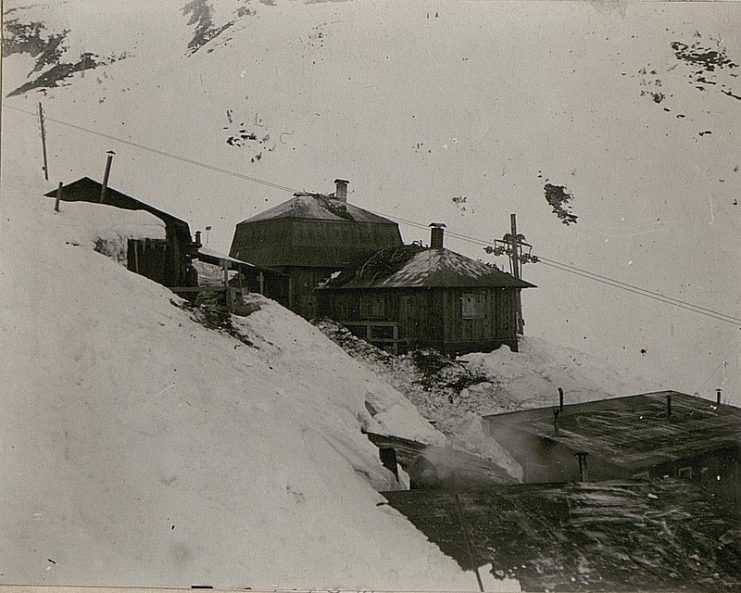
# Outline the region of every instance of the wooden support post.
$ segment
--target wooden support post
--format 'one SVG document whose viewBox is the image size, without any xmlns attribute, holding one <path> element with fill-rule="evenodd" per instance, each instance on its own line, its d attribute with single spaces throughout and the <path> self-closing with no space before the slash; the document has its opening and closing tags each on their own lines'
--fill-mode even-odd
<svg viewBox="0 0 741 593">
<path fill-rule="evenodd" d="M 263 271 L 260 271 L 258 275 L 258 279 L 259 291 L 260 294 L 264 295 L 264 275 Z"/>
<path fill-rule="evenodd" d="M 55 201 L 55 206 L 54 208 L 55 212 L 59 212 L 59 204 L 61 199 L 62 193 L 62 189 L 63 185 L 61 181 L 60 181 L 57 189 Z"/>
<path fill-rule="evenodd" d="M 42 104 L 40 101 L 38 104 L 39 116 L 41 132 L 42 147 L 43 157 L 43 168 L 45 180 L 49 181 L 48 166 L 47 153 L 46 142 L 45 123 Z"/>
<path fill-rule="evenodd" d="M 226 295 L 225 293 L 226 301 L 226 306 L 229 313 L 232 313 L 234 309 L 233 302 L 233 295 L 229 283 L 228 271 L 229 269 L 229 264 L 227 260 L 222 260 L 224 286 L 226 290 Z"/>
<path fill-rule="evenodd" d="M 458 513 L 458 517 L 471 564 L 474 568 L 475 575 L 477 580 L 480 592 L 484 592 L 485 591 L 482 579 L 478 569 L 477 562 L 474 557 L 471 543 L 469 538 L 461 509 L 460 498 L 458 494 L 455 494 L 456 505 Z"/>
<path fill-rule="evenodd" d="M 588 481 L 587 460 L 588 456 L 587 452 L 580 451 L 575 454 L 578 460 L 579 469 L 580 481 L 584 482 Z"/>
</svg>

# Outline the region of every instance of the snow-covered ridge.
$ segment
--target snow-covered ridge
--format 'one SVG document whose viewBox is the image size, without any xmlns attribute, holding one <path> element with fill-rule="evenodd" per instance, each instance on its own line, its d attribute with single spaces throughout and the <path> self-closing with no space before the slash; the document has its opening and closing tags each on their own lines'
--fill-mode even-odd
<svg viewBox="0 0 741 593">
<path fill-rule="evenodd" d="M 196 323 L 171 292 L 95 252 L 96 215 L 108 214 L 108 207 L 62 203 L 60 214 L 53 213 L 53 202 L 3 185 L 3 228 L 0 244 L 0 336 L 12 347 L 0 361 L 0 470 L 4 478 L 0 487 L 0 555 L 3 559 L 2 583 L 140 586 L 301 587 L 469 589 L 476 584 L 397 513 L 384 504 L 379 491 L 396 485 L 361 428 L 440 443 L 445 438 L 420 417 L 411 403 L 321 335 L 317 329 L 274 303 L 256 296 L 262 309 L 235 323 L 253 346 Z M 128 232 L 147 230 L 150 220 L 140 220 Z"/>
</svg>

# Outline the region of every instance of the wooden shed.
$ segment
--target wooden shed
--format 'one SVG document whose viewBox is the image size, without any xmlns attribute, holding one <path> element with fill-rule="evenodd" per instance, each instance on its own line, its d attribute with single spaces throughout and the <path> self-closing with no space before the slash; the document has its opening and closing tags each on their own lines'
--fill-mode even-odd
<svg viewBox="0 0 741 593">
<path fill-rule="evenodd" d="M 317 290 L 318 313 L 340 322 L 356 335 L 380 347 L 396 353 L 419 347 L 429 347 L 451 354 L 493 350 L 506 343 L 515 352 L 518 346 L 516 315 L 516 296 L 521 289 L 534 286 L 508 274 L 489 264 L 466 257 L 443 247 L 442 227 L 434 227 L 430 249 L 414 244 L 379 251 L 361 265 L 332 279 Z"/>
<path fill-rule="evenodd" d="M 673 391 L 661 391 L 618 398 L 484 416 L 484 424 L 488 434 L 508 450 L 524 468 L 524 482 L 544 482 L 586 480 L 594 481 L 625 478 L 660 478 L 667 476 L 699 482 L 736 504 L 741 503 L 741 474 L 738 469 L 741 453 L 741 408 Z"/>
<path fill-rule="evenodd" d="M 84 177 L 62 187 L 60 201 L 73 202 L 86 202 L 130 210 L 143 210 L 155 215 L 165 223 L 166 235 L 165 239 L 128 239 L 128 269 L 169 287 L 180 286 L 184 283 L 188 258 L 197 257 L 197 251 L 200 246 L 199 242 L 193 240 L 188 223 L 166 212 L 111 187 L 106 187 L 104 193 L 102 184 L 87 177 Z M 57 197 L 57 189 L 44 195 L 50 197 Z"/>
<path fill-rule="evenodd" d="M 381 249 L 401 245 L 402 241 L 398 226 L 395 222 L 362 209 L 347 202 L 347 181 L 337 179 L 335 194 L 298 193 L 290 200 L 237 224 L 230 252 L 231 256 L 264 267 L 275 269 L 286 274 L 290 280 L 288 294 L 265 293 L 307 319 L 316 317 L 315 287 L 332 273 L 349 267 L 359 260 Z"/>
</svg>

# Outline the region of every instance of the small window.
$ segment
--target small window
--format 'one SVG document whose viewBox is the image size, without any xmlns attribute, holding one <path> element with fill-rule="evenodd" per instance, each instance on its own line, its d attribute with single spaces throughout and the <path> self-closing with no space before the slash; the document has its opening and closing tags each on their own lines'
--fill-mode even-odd
<svg viewBox="0 0 741 593">
<path fill-rule="evenodd" d="M 483 295 L 479 294 L 468 293 L 461 296 L 462 312 L 462 319 L 469 319 L 480 318 L 484 316 L 484 304 Z"/>
<path fill-rule="evenodd" d="M 677 477 L 681 479 L 691 480 L 693 475 L 693 471 L 692 467 L 688 466 L 686 467 L 682 467 L 677 470 Z"/>
<path fill-rule="evenodd" d="M 394 326 L 384 325 L 381 326 L 377 325 L 370 325 L 370 339 L 394 339 Z"/>
<path fill-rule="evenodd" d="M 385 314 L 385 302 L 383 298 L 378 296 L 362 296 L 360 300 L 360 318 L 382 318 Z"/>
</svg>

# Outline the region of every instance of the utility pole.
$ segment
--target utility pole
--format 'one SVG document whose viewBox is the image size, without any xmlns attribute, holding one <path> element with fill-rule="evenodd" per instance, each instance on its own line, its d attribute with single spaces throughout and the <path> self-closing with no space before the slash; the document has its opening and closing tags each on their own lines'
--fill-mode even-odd
<svg viewBox="0 0 741 593">
<path fill-rule="evenodd" d="M 518 235 L 517 232 L 516 213 L 512 213 L 510 217 L 511 223 L 511 232 L 510 236 L 511 244 L 511 251 L 510 256 L 513 274 L 516 279 L 521 279 L 520 242 L 524 240 L 524 236 Z M 521 335 L 524 334 L 524 320 L 522 311 L 521 294 L 520 289 L 517 289 L 515 294 L 516 306 L 516 313 L 517 333 Z"/>
<path fill-rule="evenodd" d="M 46 142 L 45 124 L 42 103 L 38 102 L 38 107 L 41 135 L 42 144 L 43 160 L 43 169 L 46 182 L 49 180 L 47 155 Z"/>
<path fill-rule="evenodd" d="M 505 255 L 509 257 L 512 274 L 516 279 L 521 279 L 522 264 L 530 262 L 535 264 L 539 261 L 537 257 L 531 254 L 532 246 L 526 242 L 524 235 L 518 234 L 517 227 L 516 214 L 512 213 L 510 217 L 511 225 L 511 232 L 504 235 L 501 240 L 496 239 L 492 241 L 493 245 L 485 247 L 485 251 L 496 256 Z M 516 332 L 521 335 L 524 333 L 524 319 L 522 311 L 521 294 L 518 288 L 515 295 L 516 321 Z"/>
</svg>

